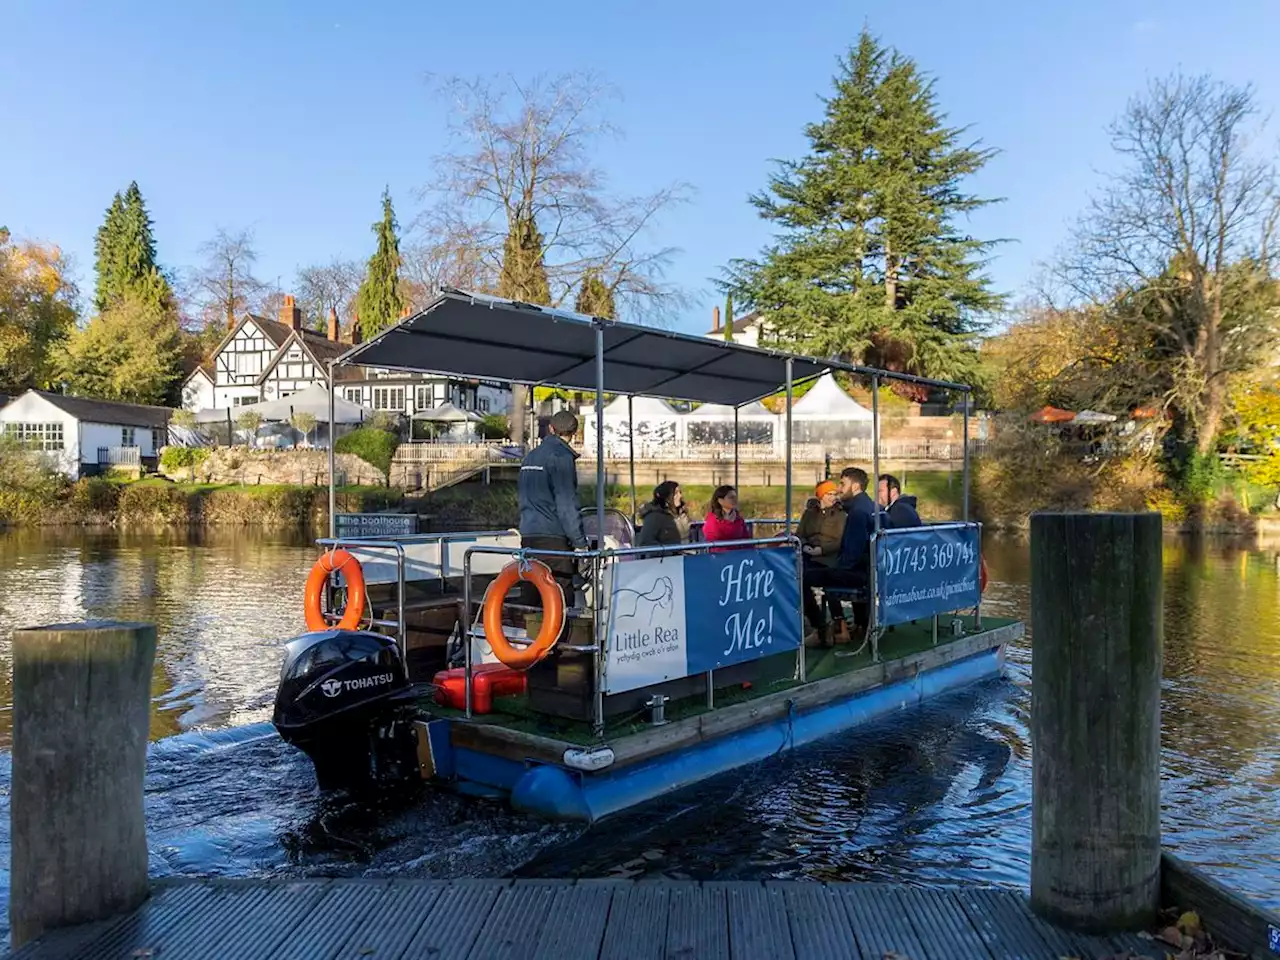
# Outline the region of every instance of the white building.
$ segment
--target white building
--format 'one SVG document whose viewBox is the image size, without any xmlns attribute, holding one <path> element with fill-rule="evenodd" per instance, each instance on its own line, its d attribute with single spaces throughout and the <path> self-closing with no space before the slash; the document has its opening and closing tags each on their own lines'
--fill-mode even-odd
<svg viewBox="0 0 1280 960">
<path fill-rule="evenodd" d="M 0 409 L 0 427 L 5 435 L 40 453 L 53 467 L 73 479 L 102 472 L 109 466 L 154 466 L 159 449 L 166 443 L 170 409 L 29 390 Z"/>
<path fill-rule="evenodd" d="M 753 311 L 733 321 L 731 337 L 733 342 L 752 347 L 760 346 L 761 337 L 768 330 L 763 315 L 758 311 Z M 713 328 L 703 335 L 709 338 L 725 339 L 726 331 L 721 321 L 720 307 L 714 307 L 713 312 Z"/>
<path fill-rule="evenodd" d="M 317 384 L 325 385 L 327 365 L 353 345 L 341 339 L 337 315 L 331 311 L 327 335 L 303 328 L 301 311 L 292 296 L 285 296 L 277 321 L 247 313 L 231 330 L 215 350 L 210 367 L 203 366 L 194 371 L 183 384 L 183 407 L 189 410 L 225 409 L 282 398 Z M 450 402 L 462 409 L 483 414 L 510 412 L 510 386 L 360 367 L 346 367 L 336 370 L 338 396 L 371 408 L 411 417 L 415 412 Z M 360 342 L 353 322 L 352 342 Z"/>
</svg>

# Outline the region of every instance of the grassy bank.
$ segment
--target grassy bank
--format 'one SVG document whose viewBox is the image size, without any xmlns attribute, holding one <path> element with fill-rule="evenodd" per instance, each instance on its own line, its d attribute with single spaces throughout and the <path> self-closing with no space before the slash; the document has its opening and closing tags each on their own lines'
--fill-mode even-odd
<svg viewBox="0 0 1280 960">
<path fill-rule="evenodd" d="M 130 527 L 212 525 L 282 527 L 325 523 L 327 516 L 327 487 L 276 485 L 252 486 L 174 483 L 154 478 L 129 483 L 103 478 L 84 478 L 74 483 L 22 490 L 0 489 L 0 525 L 104 525 Z M 400 508 L 403 493 L 383 487 L 349 487 L 338 490 L 338 510 L 345 512 L 377 511 Z"/>
</svg>

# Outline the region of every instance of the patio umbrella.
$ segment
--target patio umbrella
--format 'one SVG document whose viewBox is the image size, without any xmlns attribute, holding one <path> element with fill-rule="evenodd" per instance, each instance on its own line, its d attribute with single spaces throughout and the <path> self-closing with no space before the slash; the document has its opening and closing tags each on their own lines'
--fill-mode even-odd
<svg viewBox="0 0 1280 960">
<path fill-rule="evenodd" d="M 1033 421 L 1041 423 L 1062 423 L 1069 422 L 1076 419 L 1076 413 L 1051 406 L 1045 406 L 1034 414 L 1029 418 Z"/>
<path fill-rule="evenodd" d="M 461 410 L 451 403 L 445 403 L 439 406 L 419 411 L 414 413 L 412 419 L 420 421 L 447 423 L 479 422 L 482 418 L 473 412 Z"/>
<path fill-rule="evenodd" d="M 321 384 L 316 384 L 301 391 L 273 400 L 236 408 L 235 415 L 250 411 L 259 414 L 264 421 L 287 422 L 297 413 L 305 412 L 314 415 L 319 423 L 329 423 L 329 397 L 327 388 Z M 372 409 L 336 396 L 334 400 L 334 424 L 350 424 L 361 423 L 373 414 Z"/>
</svg>

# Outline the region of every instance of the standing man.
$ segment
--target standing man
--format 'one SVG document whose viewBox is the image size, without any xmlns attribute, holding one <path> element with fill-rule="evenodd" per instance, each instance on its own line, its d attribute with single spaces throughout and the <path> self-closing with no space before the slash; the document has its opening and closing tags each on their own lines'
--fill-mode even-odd
<svg viewBox="0 0 1280 960">
<path fill-rule="evenodd" d="M 878 482 L 878 503 L 885 511 L 886 526 L 890 528 L 908 528 L 923 526 L 917 511 L 917 498 L 912 495 L 904 496 L 901 492 L 900 481 L 894 475 L 882 474 Z"/>
<path fill-rule="evenodd" d="M 578 419 L 569 411 L 559 411 L 551 417 L 547 435 L 540 444 L 526 455 L 522 463 L 518 482 L 519 524 L 522 546 L 531 549 L 567 551 L 587 548 L 578 498 L 576 463 L 579 454 L 570 447 L 568 441 L 574 437 L 578 428 Z M 571 557 L 544 557 L 539 559 L 548 566 L 565 594 L 566 608 L 572 604 L 575 564 Z M 523 584 L 523 597 L 537 595 L 530 584 Z"/>
</svg>

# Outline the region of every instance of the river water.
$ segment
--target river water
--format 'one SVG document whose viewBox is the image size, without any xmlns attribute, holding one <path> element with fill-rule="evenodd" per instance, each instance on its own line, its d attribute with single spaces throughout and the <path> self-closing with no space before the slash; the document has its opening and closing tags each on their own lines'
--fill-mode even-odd
<svg viewBox="0 0 1280 960">
<path fill-rule="evenodd" d="M 314 553 L 305 538 L 226 531 L 189 535 L 21 531 L 0 535 L 0 858 L 7 897 L 11 629 L 19 626 L 100 617 L 152 621 L 159 629 L 146 800 L 153 875 L 654 876 L 701 879 L 794 878 L 1028 885 L 1030 840 L 1029 645 L 1010 649 L 1008 678 L 979 685 L 926 707 L 664 798 L 586 830 L 513 814 L 502 807 L 424 788 L 370 797 L 324 796 L 316 788 L 309 761 L 277 739 L 269 722 L 283 641 L 302 630 L 301 593 Z M 1164 843 L 1272 907 L 1280 907 L 1280 552 L 1170 539 L 1165 548 Z M 986 609 L 998 615 L 1028 616 L 1028 553 L 1024 541 L 994 539 L 984 548 L 992 578 Z"/>
</svg>

